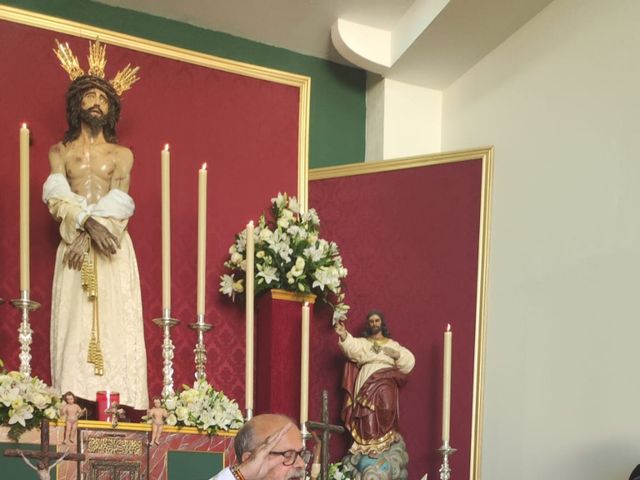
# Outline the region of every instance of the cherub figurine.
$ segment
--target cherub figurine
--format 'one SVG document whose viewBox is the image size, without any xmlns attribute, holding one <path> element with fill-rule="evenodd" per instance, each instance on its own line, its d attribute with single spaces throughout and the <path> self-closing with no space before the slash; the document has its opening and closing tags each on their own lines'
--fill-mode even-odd
<svg viewBox="0 0 640 480">
<path fill-rule="evenodd" d="M 105 413 L 111 417 L 112 428 L 117 428 L 119 419 L 123 417 L 125 412 L 118 404 L 119 403 L 113 402 L 109 408 L 105 410 Z"/>
<path fill-rule="evenodd" d="M 65 419 L 65 427 L 63 444 L 69 443 L 73 443 L 76 436 L 78 419 L 86 410 L 75 403 L 75 396 L 70 390 L 63 395 L 64 404 L 61 408 L 60 412 Z"/>
<path fill-rule="evenodd" d="M 159 441 L 165 421 L 165 420 L 168 415 L 168 413 L 166 409 L 162 407 L 160 398 L 153 398 L 153 408 L 149 409 L 147 413 L 152 422 L 152 431 L 151 444 L 156 444 L 157 446 L 160 442 Z"/>
</svg>

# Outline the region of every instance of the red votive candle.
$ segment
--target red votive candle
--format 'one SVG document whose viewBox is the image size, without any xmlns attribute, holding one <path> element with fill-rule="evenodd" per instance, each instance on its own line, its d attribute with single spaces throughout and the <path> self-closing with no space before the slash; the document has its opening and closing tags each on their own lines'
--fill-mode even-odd
<svg viewBox="0 0 640 480">
<path fill-rule="evenodd" d="M 118 392 L 106 391 L 98 391 L 96 394 L 97 407 L 98 413 L 98 420 L 101 421 L 111 422 L 112 420 L 110 414 L 104 412 L 109 409 L 113 403 L 120 403 L 120 397 Z"/>
</svg>

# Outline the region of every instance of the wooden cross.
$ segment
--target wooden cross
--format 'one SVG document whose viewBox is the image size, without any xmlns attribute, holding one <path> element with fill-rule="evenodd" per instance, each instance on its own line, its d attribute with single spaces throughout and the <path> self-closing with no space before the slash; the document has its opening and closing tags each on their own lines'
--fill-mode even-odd
<svg viewBox="0 0 640 480">
<path fill-rule="evenodd" d="M 53 466 L 60 461 L 60 459 L 75 461 L 84 461 L 86 455 L 82 454 L 63 452 L 50 452 L 49 449 L 50 442 L 49 437 L 49 420 L 44 419 L 41 424 L 41 446 L 40 451 L 13 449 L 9 449 L 5 450 L 4 455 L 8 457 L 22 457 L 26 462 L 28 458 L 32 458 L 42 465 L 37 466 L 38 474 L 43 478 L 40 472 L 48 471 Z M 54 463 L 50 463 L 53 459 Z"/>
<path fill-rule="evenodd" d="M 322 395 L 322 422 L 307 421 L 306 426 L 309 431 L 316 430 L 322 432 L 321 443 L 322 447 L 321 474 L 321 480 L 328 480 L 329 451 L 328 447 L 331 433 L 344 433 L 345 429 L 341 426 L 329 424 L 328 394 L 327 390 L 323 390 Z"/>
</svg>

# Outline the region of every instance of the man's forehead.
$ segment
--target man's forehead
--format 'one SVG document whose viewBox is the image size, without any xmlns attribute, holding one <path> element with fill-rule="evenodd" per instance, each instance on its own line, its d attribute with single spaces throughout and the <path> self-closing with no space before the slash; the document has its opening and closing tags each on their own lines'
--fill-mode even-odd
<svg viewBox="0 0 640 480">
<path fill-rule="evenodd" d="M 297 450 L 301 447 L 302 441 L 299 429 L 288 418 L 274 415 L 263 418 L 254 418 L 258 420 L 253 426 L 256 444 L 262 443 L 268 436 L 276 433 L 286 425 L 293 424 L 290 429 L 280 440 L 274 449 L 278 451 L 293 449 Z"/>
</svg>

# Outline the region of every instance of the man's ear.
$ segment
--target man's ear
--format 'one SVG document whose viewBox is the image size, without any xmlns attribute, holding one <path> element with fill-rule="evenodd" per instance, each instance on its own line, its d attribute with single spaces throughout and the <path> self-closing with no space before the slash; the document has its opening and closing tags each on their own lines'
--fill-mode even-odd
<svg viewBox="0 0 640 480">
<path fill-rule="evenodd" d="M 252 452 L 245 452 L 242 454 L 241 463 L 243 463 L 250 457 L 251 453 Z"/>
</svg>

